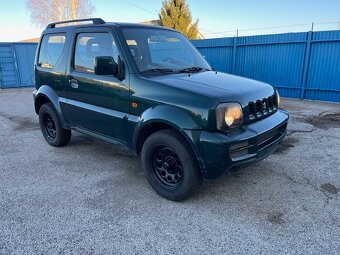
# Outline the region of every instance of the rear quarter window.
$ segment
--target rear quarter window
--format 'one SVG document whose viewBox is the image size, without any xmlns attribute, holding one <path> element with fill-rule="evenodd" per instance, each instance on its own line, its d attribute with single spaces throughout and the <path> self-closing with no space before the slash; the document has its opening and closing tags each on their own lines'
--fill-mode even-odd
<svg viewBox="0 0 340 255">
<path fill-rule="evenodd" d="M 60 60 L 65 47 L 66 36 L 64 35 L 59 34 L 57 35 L 44 35 L 41 43 L 38 61 L 38 65 L 44 68 L 49 68 L 51 69 L 57 66 L 57 65 Z"/>
</svg>

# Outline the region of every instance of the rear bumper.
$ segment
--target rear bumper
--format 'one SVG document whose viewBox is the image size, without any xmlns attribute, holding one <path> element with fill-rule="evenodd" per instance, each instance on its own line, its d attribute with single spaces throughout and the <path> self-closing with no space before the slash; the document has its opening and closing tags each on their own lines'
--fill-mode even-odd
<svg viewBox="0 0 340 255">
<path fill-rule="evenodd" d="M 199 131 L 187 130 L 186 133 L 191 139 L 195 147 L 202 168 L 203 178 L 209 179 L 217 177 L 234 168 L 247 166 L 263 159 L 274 152 L 285 137 L 286 133 L 289 116 L 288 112 L 280 109 L 274 114 L 264 119 L 242 127 L 242 129 L 228 135 L 215 132 Z"/>
<path fill-rule="evenodd" d="M 33 93 L 33 98 L 34 106 L 36 114 L 38 114 L 38 112 L 35 106 L 35 103 L 38 91 L 36 90 L 34 90 Z"/>
</svg>

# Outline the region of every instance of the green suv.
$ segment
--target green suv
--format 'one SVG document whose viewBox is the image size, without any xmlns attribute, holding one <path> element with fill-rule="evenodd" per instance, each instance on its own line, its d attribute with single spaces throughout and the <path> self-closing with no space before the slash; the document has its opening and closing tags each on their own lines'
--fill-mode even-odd
<svg viewBox="0 0 340 255">
<path fill-rule="evenodd" d="M 160 195 L 171 200 L 183 200 L 198 189 L 203 179 L 211 179 L 222 175 L 230 170 L 254 163 L 274 152 L 285 135 L 289 116 L 287 112 L 279 108 L 280 101 L 278 92 L 270 85 L 249 79 L 214 71 L 201 55 L 181 33 L 168 28 L 137 24 L 117 23 L 107 23 L 100 19 L 89 19 L 48 24 L 43 33 L 36 53 L 35 68 L 36 89 L 34 93 L 34 108 L 39 117 L 41 130 L 46 141 L 53 146 L 65 146 L 70 140 L 72 130 L 122 146 L 140 156 L 144 173 L 151 187 Z"/>
</svg>

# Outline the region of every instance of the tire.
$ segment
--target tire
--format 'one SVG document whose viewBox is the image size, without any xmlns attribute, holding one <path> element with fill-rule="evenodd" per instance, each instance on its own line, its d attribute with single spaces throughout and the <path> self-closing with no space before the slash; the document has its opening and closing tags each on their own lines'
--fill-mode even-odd
<svg viewBox="0 0 340 255">
<path fill-rule="evenodd" d="M 198 190 L 202 181 L 201 175 L 197 165 L 195 156 L 185 140 L 175 131 L 168 129 L 159 131 L 149 136 L 143 145 L 141 155 L 142 166 L 144 174 L 150 185 L 158 194 L 167 199 L 174 201 L 179 201 L 187 198 Z"/>
<path fill-rule="evenodd" d="M 59 120 L 51 103 L 45 103 L 47 104 L 43 104 L 39 110 L 39 121 L 41 130 L 44 137 L 47 142 L 48 143 L 52 146 L 56 147 L 60 147 L 65 145 L 68 144 L 71 138 L 71 130 L 64 129 L 62 128 Z"/>
</svg>

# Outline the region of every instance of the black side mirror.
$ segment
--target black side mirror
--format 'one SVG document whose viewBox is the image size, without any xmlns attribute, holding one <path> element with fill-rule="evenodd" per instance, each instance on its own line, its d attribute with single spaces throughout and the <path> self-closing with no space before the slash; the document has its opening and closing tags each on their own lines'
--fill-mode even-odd
<svg viewBox="0 0 340 255">
<path fill-rule="evenodd" d="M 95 58 L 95 66 L 94 70 L 96 75 L 110 75 L 117 76 L 118 74 L 118 64 L 114 61 L 113 57 L 109 56 L 100 56 Z"/>
</svg>

